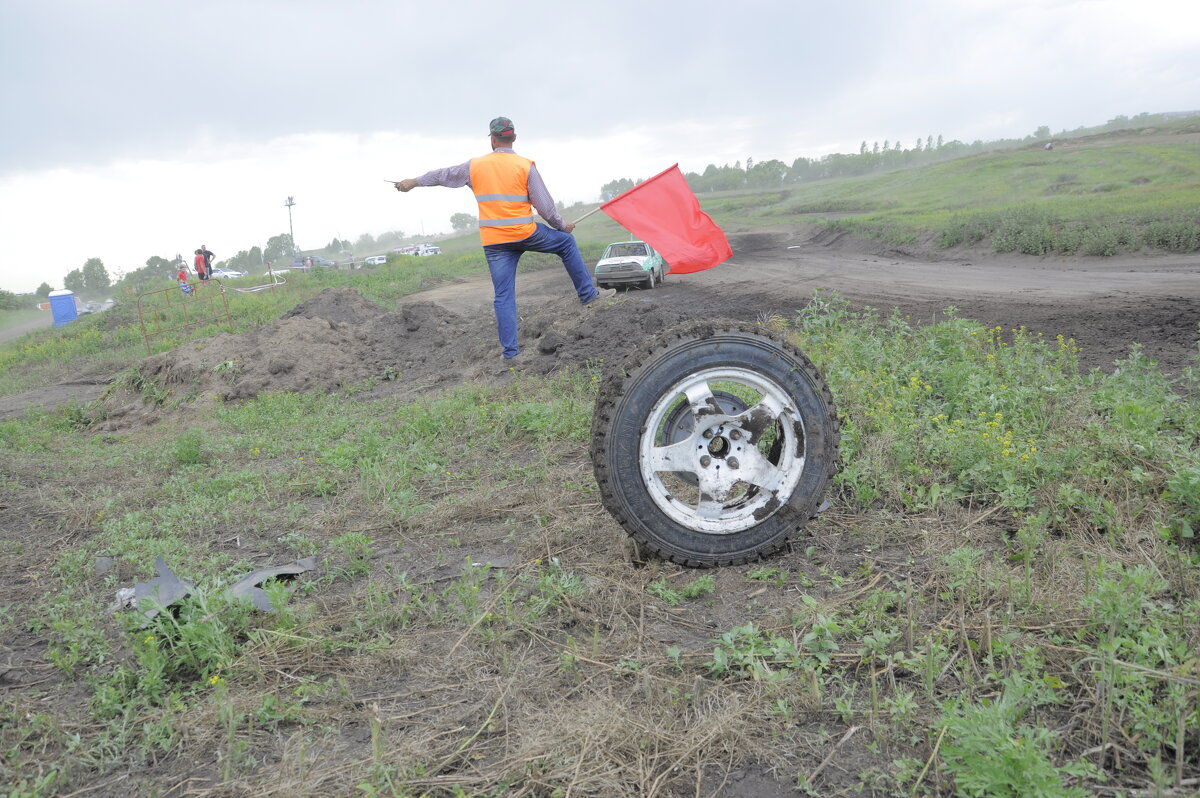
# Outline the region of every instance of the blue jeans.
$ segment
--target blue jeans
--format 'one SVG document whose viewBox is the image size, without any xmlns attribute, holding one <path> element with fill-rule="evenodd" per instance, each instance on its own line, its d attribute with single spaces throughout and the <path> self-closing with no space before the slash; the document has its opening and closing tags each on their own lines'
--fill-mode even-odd
<svg viewBox="0 0 1200 798">
<path fill-rule="evenodd" d="M 483 247 L 490 271 L 495 293 L 494 306 L 499 338 L 505 359 L 515 357 L 519 352 L 517 333 L 517 311 L 515 295 L 515 279 L 518 262 L 523 253 L 529 251 L 555 254 L 561 259 L 573 283 L 580 301 L 585 304 L 595 299 L 598 294 L 589 271 L 583 260 L 573 236 L 538 223 L 533 234 L 519 241 L 487 245 Z"/>
</svg>

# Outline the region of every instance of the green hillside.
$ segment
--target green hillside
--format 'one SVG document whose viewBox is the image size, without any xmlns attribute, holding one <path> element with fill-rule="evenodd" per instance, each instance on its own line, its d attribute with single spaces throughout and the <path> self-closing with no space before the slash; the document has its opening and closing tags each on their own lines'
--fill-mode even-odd
<svg viewBox="0 0 1200 798">
<path fill-rule="evenodd" d="M 720 224 L 771 224 L 817 220 L 854 233 L 896 244 L 915 244 L 939 248 L 981 244 L 1003 253 L 1109 255 L 1137 250 L 1187 252 L 1200 250 L 1200 135 L 1190 125 L 1171 132 L 1125 133 L 1063 141 L 1047 151 L 1040 144 L 1013 151 L 984 153 L 941 163 L 863 177 L 817 181 L 768 192 L 727 194 L 705 202 L 705 208 Z"/>
</svg>

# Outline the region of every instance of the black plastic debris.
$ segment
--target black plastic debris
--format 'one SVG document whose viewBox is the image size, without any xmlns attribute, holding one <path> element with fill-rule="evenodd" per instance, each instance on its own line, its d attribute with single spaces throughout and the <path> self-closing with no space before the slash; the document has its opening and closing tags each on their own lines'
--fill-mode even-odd
<svg viewBox="0 0 1200 798">
<path fill-rule="evenodd" d="M 238 579 L 228 590 L 228 595 L 233 598 L 249 600 L 257 609 L 267 612 L 275 612 L 277 608 L 273 606 L 269 598 L 260 585 L 272 578 L 289 579 L 297 575 L 317 568 L 316 557 L 308 557 L 287 565 L 258 569 Z"/>
</svg>

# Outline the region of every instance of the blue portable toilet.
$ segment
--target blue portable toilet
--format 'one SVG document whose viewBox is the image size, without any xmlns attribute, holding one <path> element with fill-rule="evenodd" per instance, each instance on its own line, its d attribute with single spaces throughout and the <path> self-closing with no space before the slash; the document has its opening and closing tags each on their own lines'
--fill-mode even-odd
<svg viewBox="0 0 1200 798">
<path fill-rule="evenodd" d="M 78 318 L 77 299 L 72 291 L 64 289 L 50 292 L 48 296 L 55 328 L 63 326 Z"/>
</svg>

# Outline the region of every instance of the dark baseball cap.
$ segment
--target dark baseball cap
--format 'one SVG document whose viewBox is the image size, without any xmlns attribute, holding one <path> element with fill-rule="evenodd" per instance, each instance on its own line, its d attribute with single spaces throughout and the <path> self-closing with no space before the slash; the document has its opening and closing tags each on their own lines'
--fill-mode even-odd
<svg viewBox="0 0 1200 798">
<path fill-rule="evenodd" d="M 490 122 L 489 126 L 490 134 L 498 136 L 510 136 L 515 135 L 515 130 L 512 121 L 506 117 L 497 117 Z"/>
</svg>

